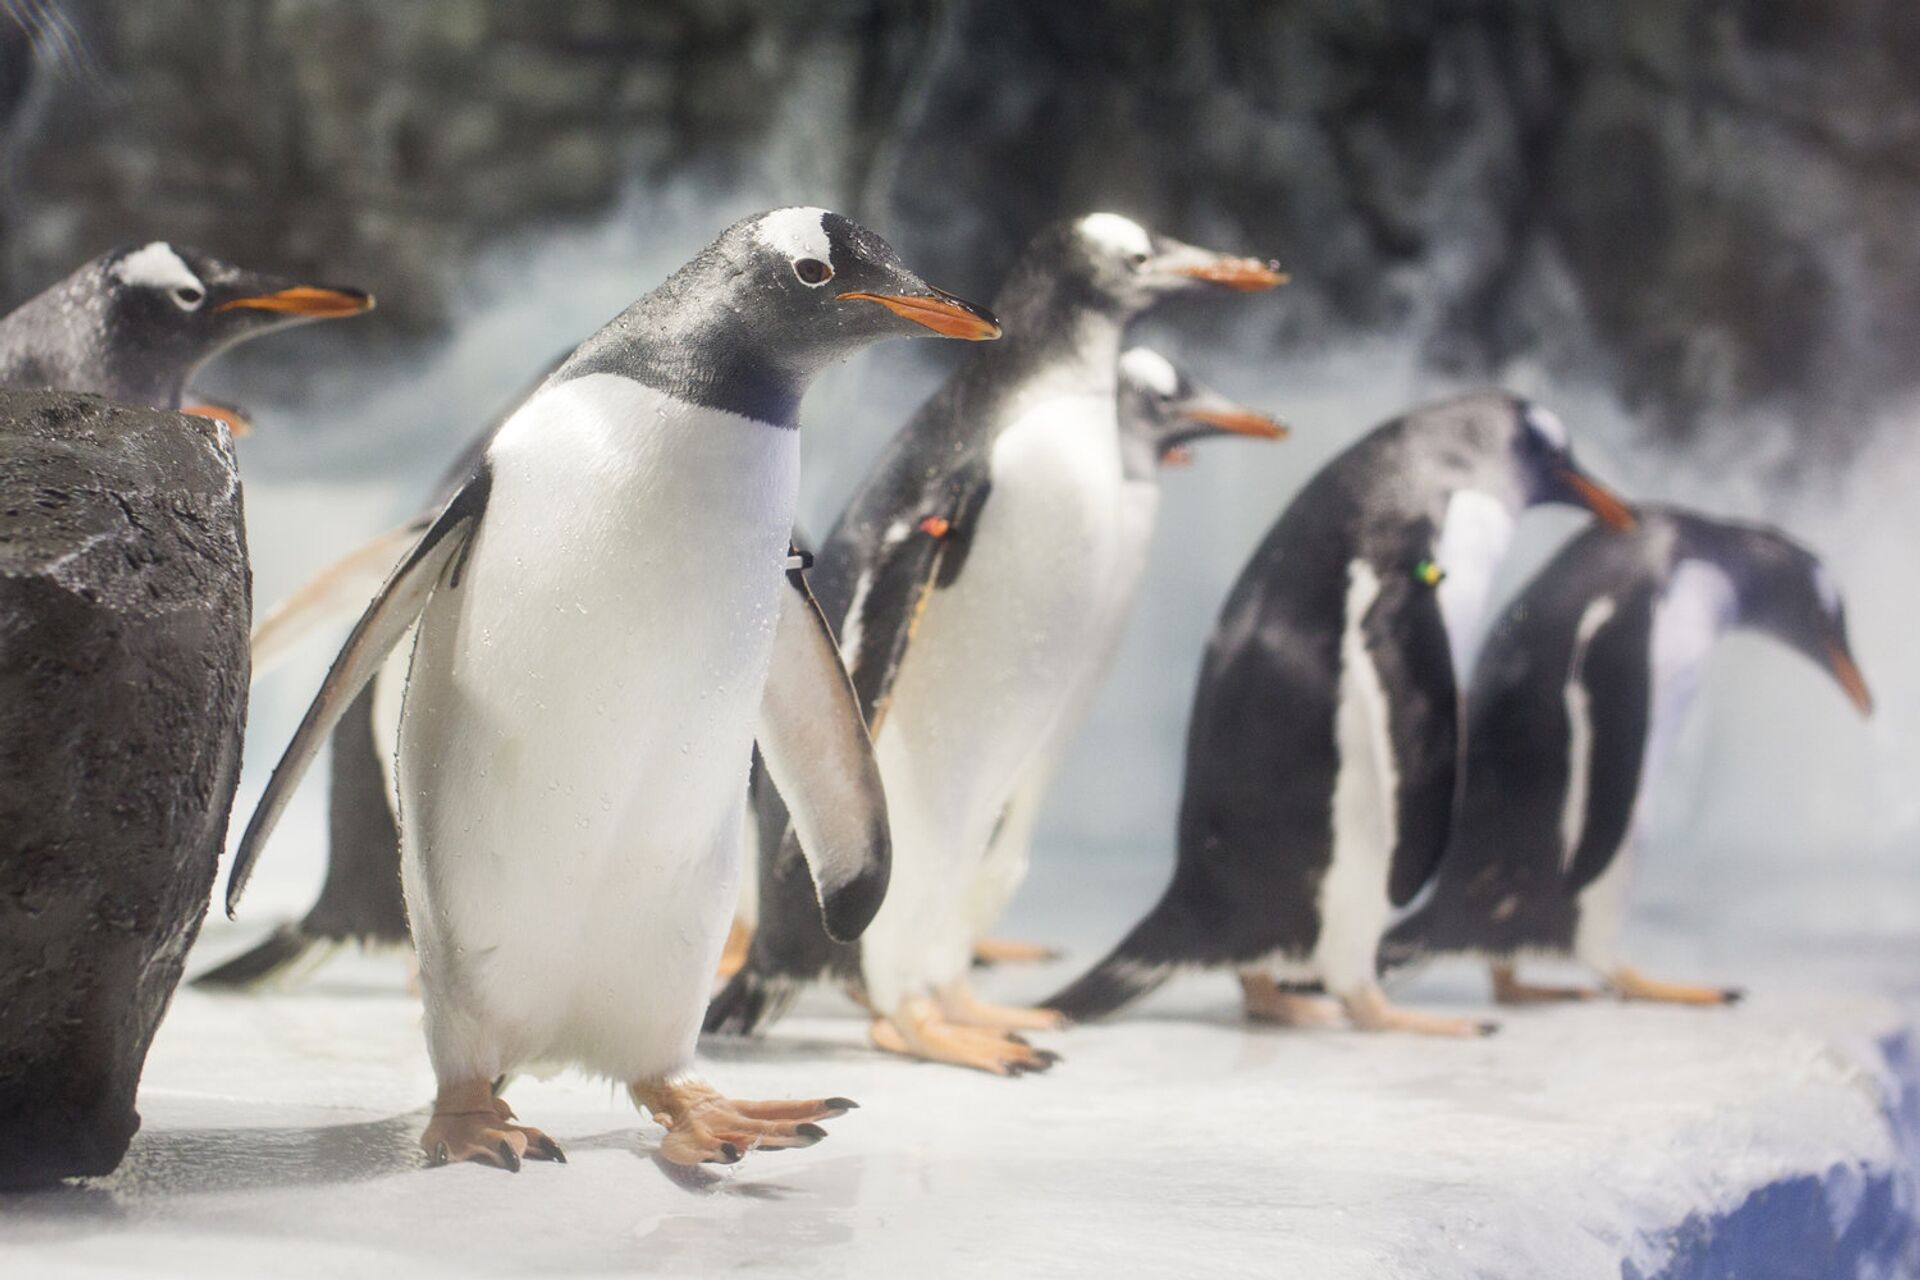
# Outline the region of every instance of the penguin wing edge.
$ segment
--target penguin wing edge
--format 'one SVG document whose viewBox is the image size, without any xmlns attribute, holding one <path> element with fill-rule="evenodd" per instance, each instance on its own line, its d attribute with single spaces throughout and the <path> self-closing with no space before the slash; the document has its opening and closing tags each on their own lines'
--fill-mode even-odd
<svg viewBox="0 0 1920 1280">
<path fill-rule="evenodd" d="M 1437 871 L 1452 829 L 1458 767 L 1457 754 L 1460 737 L 1458 689 L 1453 675 L 1447 631 L 1437 604 L 1429 596 L 1386 609 L 1376 608 L 1369 619 L 1369 648 L 1380 674 L 1395 691 L 1388 708 L 1389 735 L 1397 782 L 1395 838 L 1389 881 L 1389 899 L 1396 909 L 1411 904 Z M 1400 586 L 1401 591 L 1414 591 L 1411 581 Z"/>
<path fill-rule="evenodd" d="M 1577 894 L 1600 876 L 1613 861 L 1627 837 L 1638 794 L 1651 718 L 1652 683 L 1648 650 L 1653 620 L 1652 593 L 1643 593 L 1620 609 L 1594 632 L 1570 677 L 1584 685 L 1591 714 L 1586 806 L 1578 840 L 1567 859 L 1565 882 L 1568 894 Z"/>
<path fill-rule="evenodd" d="M 991 487 L 984 467 L 970 467 L 953 476 L 942 499 L 894 522 L 883 536 L 878 550 L 862 569 L 841 633 L 853 686 L 867 724 L 876 735 L 886 713 L 892 687 L 933 591 L 952 585 L 965 562 L 974 530 Z"/>
<path fill-rule="evenodd" d="M 259 853 L 324 740 L 424 610 L 433 589 L 448 575 L 456 582 L 485 508 L 491 484 L 491 473 L 483 464 L 428 528 L 364 612 L 334 662 L 271 777 L 236 850 L 226 892 L 225 908 L 232 917 Z"/>
<path fill-rule="evenodd" d="M 759 715 L 758 746 L 809 867 L 827 932 L 835 941 L 850 942 L 860 935 L 880 907 L 890 876 L 890 833 L 881 776 L 855 693 L 823 614 L 798 570 L 790 570 L 777 628 L 774 655 Z"/>
<path fill-rule="evenodd" d="M 274 606 L 253 630 L 250 645 L 253 680 L 275 667 L 307 636 L 337 619 L 365 609 L 409 550 L 432 524 L 431 513 L 380 534 L 331 563 Z"/>
</svg>

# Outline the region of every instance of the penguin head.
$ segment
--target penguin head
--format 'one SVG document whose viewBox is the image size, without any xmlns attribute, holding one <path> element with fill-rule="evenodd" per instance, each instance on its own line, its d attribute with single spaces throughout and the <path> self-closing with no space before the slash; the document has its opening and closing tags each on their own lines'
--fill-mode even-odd
<svg viewBox="0 0 1920 1280">
<path fill-rule="evenodd" d="M 774 210 L 736 223 L 715 246 L 730 269 L 719 283 L 736 322 L 805 363 L 825 363 L 885 338 L 933 335 L 982 342 L 1000 337 L 1000 325 L 991 313 L 927 283 L 908 268 L 884 238 L 843 216 L 820 208 L 793 207 Z"/>
<path fill-rule="evenodd" d="M 1194 380 L 1159 353 L 1145 347 L 1133 347 L 1122 355 L 1119 367 L 1118 406 L 1126 474 L 1132 479 L 1146 479 L 1157 466 L 1182 466 L 1188 461 L 1184 445 L 1202 437 L 1231 434 L 1270 440 L 1285 439 L 1289 428 L 1272 418 L 1238 404 Z"/>
<path fill-rule="evenodd" d="M 1264 291 L 1286 282 L 1287 278 L 1274 263 L 1216 253 L 1152 231 L 1119 214 L 1098 211 L 1073 221 L 1066 263 L 1112 310 L 1125 315 L 1142 311 L 1166 295 L 1207 290 Z"/>
<path fill-rule="evenodd" d="M 1273 263 L 1215 253 L 1154 232 L 1124 216 L 1106 211 L 1052 224 L 1036 235 L 1018 260 L 995 303 L 1002 316 L 1018 317 L 1017 335 L 1044 334 L 1060 324 L 1063 315 L 1091 312 L 1125 322 L 1173 294 L 1210 291 L 1264 291 L 1287 281 Z"/>
<path fill-rule="evenodd" d="M 1631 529 L 1637 521 L 1631 507 L 1619 496 L 1591 476 L 1575 461 L 1566 425 L 1554 412 L 1517 397 L 1503 397 L 1510 406 L 1507 431 L 1507 454 L 1518 480 L 1525 505 L 1552 502 L 1586 507 L 1606 526 L 1619 530 Z"/>
<path fill-rule="evenodd" d="M 171 407 L 177 407 L 179 395 L 192 371 L 212 355 L 246 338 L 312 320 L 358 314 L 374 306 L 373 297 L 360 289 L 304 284 L 240 268 L 198 252 L 159 240 L 140 246 L 116 250 L 97 261 L 98 287 L 103 297 L 102 320 L 109 350 L 125 369 L 126 395 L 145 385 L 171 386 Z"/>
<path fill-rule="evenodd" d="M 1862 715 L 1871 715 L 1874 702 L 1850 648 L 1844 604 L 1837 582 L 1817 555 L 1781 531 L 1764 525 L 1744 524 L 1685 514 L 1680 517 L 1682 536 L 1680 554 L 1708 560 L 1726 576 L 1734 590 L 1733 625 L 1769 634 L 1828 672 Z"/>
</svg>

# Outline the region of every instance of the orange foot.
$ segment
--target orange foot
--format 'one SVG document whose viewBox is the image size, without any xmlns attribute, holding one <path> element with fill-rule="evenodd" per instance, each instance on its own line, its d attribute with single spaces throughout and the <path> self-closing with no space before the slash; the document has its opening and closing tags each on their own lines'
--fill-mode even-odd
<svg viewBox="0 0 1920 1280">
<path fill-rule="evenodd" d="M 1460 1037 L 1493 1035 L 1498 1029 L 1497 1023 L 1466 1018 L 1442 1016 L 1403 1008 L 1390 1003 L 1377 985 L 1369 985 L 1341 998 L 1355 1028 L 1370 1031 L 1395 1031 L 1437 1036 Z"/>
<path fill-rule="evenodd" d="M 1331 998 L 1281 989 L 1270 976 L 1262 973 L 1243 973 L 1238 976 L 1243 992 L 1245 1012 L 1249 1021 L 1282 1026 L 1324 1028 L 1344 1025 L 1345 1020 L 1339 1004 Z"/>
<path fill-rule="evenodd" d="M 1720 988 L 1668 982 L 1648 978 L 1631 967 L 1622 966 L 1614 969 L 1607 981 L 1611 989 L 1624 999 L 1700 1006 L 1733 1005 L 1744 999 L 1744 991 L 1738 988 Z"/>
<path fill-rule="evenodd" d="M 795 1101 L 756 1101 L 729 1099 L 705 1083 L 689 1079 L 636 1081 L 629 1086 L 630 1096 L 669 1132 L 661 1147 L 661 1155 L 675 1164 L 736 1163 L 751 1149 L 777 1150 L 812 1146 L 828 1135 L 816 1121 L 833 1119 L 858 1106 L 845 1097 Z"/>
<path fill-rule="evenodd" d="M 1058 949 L 1035 943 L 988 937 L 977 940 L 973 948 L 973 963 L 983 967 L 1007 964 L 1019 965 L 1048 963 L 1060 958 L 1063 953 Z"/>
<path fill-rule="evenodd" d="M 1520 981 L 1516 975 L 1516 966 L 1510 962 L 1493 961 L 1489 965 L 1493 995 L 1497 1003 L 1511 1005 L 1589 1000 L 1597 996 L 1599 992 L 1588 988 L 1531 984 Z"/>
<path fill-rule="evenodd" d="M 1052 1009 L 1004 1006 L 981 1001 L 973 990 L 968 978 L 962 977 L 940 990 L 938 1004 L 946 1020 L 961 1027 L 984 1028 L 1002 1031 L 1042 1031 L 1063 1029 L 1067 1024 L 1065 1016 Z"/>
<path fill-rule="evenodd" d="M 1060 1059 L 1051 1051 L 1036 1049 L 1011 1030 L 964 1026 L 948 1018 L 934 1001 L 922 997 L 906 1001 L 893 1015 L 876 1018 L 870 1028 L 870 1037 L 877 1048 L 900 1055 L 972 1068 L 1003 1076 L 1045 1071 Z"/>
<path fill-rule="evenodd" d="M 538 1129 L 514 1123 L 514 1113 L 504 1100 L 492 1096 L 491 1082 L 483 1080 L 442 1087 L 435 1102 L 433 1115 L 420 1140 L 431 1164 L 438 1166 L 461 1160 L 492 1164 L 517 1173 L 524 1159 L 549 1160 L 565 1164 L 565 1157 L 558 1144 Z"/>
<path fill-rule="evenodd" d="M 739 917 L 735 917 L 732 922 L 717 972 L 718 979 L 729 979 L 739 972 L 746 963 L 754 930 Z"/>
</svg>

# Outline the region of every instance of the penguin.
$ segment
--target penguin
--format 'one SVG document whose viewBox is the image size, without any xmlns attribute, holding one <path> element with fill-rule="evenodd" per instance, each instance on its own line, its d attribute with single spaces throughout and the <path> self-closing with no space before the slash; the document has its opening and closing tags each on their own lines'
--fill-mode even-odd
<svg viewBox="0 0 1920 1280">
<path fill-rule="evenodd" d="M 1322 982 L 1357 1028 L 1462 1035 L 1488 1030 L 1479 1023 L 1397 1008 L 1386 1001 L 1375 975 L 1375 953 L 1394 912 L 1415 903 L 1431 878 L 1451 823 L 1459 730 L 1455 671 L 1476 630 L 1495 570 L 1521 509 L 1547 500 L 1585 504 L 1610 526 L 1630 527 L 1630 509 L 1576 465 L 1564 423 L 1549 411 L 1506 393 L 1482 392 L 1418 408 L 1366 434 L 1313 477 L 1275 523 L 1233 586 L 1209 640 L 1190 717 L 1175 874 L 1161 900 L 1108 957 L 1041 1006 L 1080 1022 L 1107 1014 L 1154 989 L 1182 968 L 1232 968 L 1240 977 L 1249 1018 L 1287 1022 L 1324 1022 L 1334 1011 L 1278 984 Z"/>
<path fill-rule="evenodd" d="M 894 828 L 894 886 L 858 948 L 835 948 L 821 930 L 784 823 L 763 811 L 778 798 L 763 794 L 761 839 L 760 920 L 745 966 L 717 996 L 705 1022 L 708 1031 L 752 1035 L 782 1013 L 805 984 L 830 975 L 852 989 L 873 1014 L 870 1037 L 884 1051 L 1007 1075 L 1046 1069 L 1055 1059 L 1016 1034 L 1057 1024 L 1051 1013 L 989 1005 L 975 997 L 968 979 L 974 917 L 967 904 L 993 829 L 1027 767 L 1071 703 L 1075 682 L 1102 647 L 1101 617 L 1126 541 L 1116 371 L 1126 323 L 1164 297 L 1206 289 L 1265 290 L 1283 279 L 1271 265 L 1195 249 L 1113 213 L 1096 213 L 1045 228 L 1023 252 L 994 305 L 1008 323 L 1009 340 L 974 352 L 885 449 L 820 549 L 815 581 L 873 731 Z"/>
<path fill-rule="evenodd" d="M 328 784 L 328 859 L 322 887 L 312 907 L 300 919 L 279 925 L 257 944 L 191 979 L 197 987 L 237 990 L 293 981 L 348 941 L 367 949 L 410 945 L 401 881 L 401 859 L 392 763 L 410 648 L 404 641 L 349 706 L 331 736 Z M 356 616 L 473 472 L 500 428 L 567 358 L 570 351 L 553 360 L 464 446 L 437 486 L 433 497 L 416 515 L 340 557 L 267 612 L 254 631 L 251 645 L 253 678 L 272 670 L 305 638 L 343 615 Z"/>
<path fill-rule="evenodd" d="M 1129 349 L 1120 359 L 1118 399 L 1122 469 L 1121 542 L 1114 579 L 1109 583 L 1098 626 L 1102 642 L 1080 676 L 1067 709 L 1022 776 L 1013 797 L 996 826 L 981 871 L 972 888 L 976 963 L 1044 962 L 1058 955 L 1052 948 L 987 937 L 1027 874 L 1033 834 L 1049 783 L 1117 658 L 1145 571 L 1160 502 L 1160 468 L 1187 464 L 1186 446 L 1209 436 L 1232 435 L 1272 441 L 1285 438 L 1289 429 L 1274 419 L 1235 403 L 1197 382 L 1159 353 L 1143 346 Z"/>
<path fill-rule="evenodd" d="M 184 406 L 187 385 L 202 363 L 236 343 L 312 320 L 358 315 L 374 307 L 373 295 L 355 288 L 301 284 L 237 267 L 190 249 L 157 240 L 138 247 L 119 248 L 90 261 L 0 319 L 0 386 L 88 391 L 119 401 L 194 412 L 226 422 L 236 435 L 246 434 L 246 420 L 228 405 Z"/>
<path fill-rule="evenodd" d="M 798 401 L 824 366 L 886 337 L 931 334 L 986 341 L 1001 331 L 990 313 L 924 284 L 875 233 L 821 208 L 787 208 L 744 219 L 579 347 L 492 439 L 474 473 L 417 543 L 355 627 L 270 780 L 235 853 L 226 906 L 236 908 L 262 845 L 327 733 L 407 631 L 416 628 L 397 745 L 403 877 L 438 1095 L 420 1144 L 435 1164 L 467 1159 L 517 1170 L 523 1158 L 562 1158 L 550 1137 L 517 1121 L 493 1083 L 523 1069 L 568 1065 L 625 1083 L 634 1102 L 668 1130 L 659 1153 L 674 1163 L 734 1162 L 750 1147 L 807 1147 L 853 1104 L 841 1097 L 773 1103 L 730 1100 L 692 1074 L 702 1010 L 734 902 L 743 789 L 755 739 L 790 807 L 828 935 L 850 941 L 867 927 L 887 891 L 890 857 L 888 810 L 866 728 L 826 623 L 788 549 L 798 482 Z"/>
<path fill-rule="evenodd" d="M 1392 931 L 1383 950 L 1390 964 L 1441 952 L 1467 952 L 1489 957 L 1495 997 L 1503 1003 L 1586 997 L 1590 989 L 1528 985 L 1517 980 L 1516 960 L 1529 954 L 1571 957 L 1599 975 L 1608 989 L 1623 998 L 1711 1005 L 1735 1001 L 1738 991 L 1655 980 L 1621 961 L 1617 944 L 1630 881 L 1644 845 L 1648 807 L 1717 638 L 1735 628 L 1769 635 L 1826 671 L 1864 717 L 1873 703 L 1849 644 L 1844 604 L 1834 579 L 1816 555 L 1774 528 L 1722 520 L 1680 508 L 1646 505 L 1632 534 L 1610 536 L 1589 530 L 1571 540 L 1503 611 L 1479 658 L 1470 690 L 1462 794 L 1449 847 L 1429 901 Z"/>
</svg>

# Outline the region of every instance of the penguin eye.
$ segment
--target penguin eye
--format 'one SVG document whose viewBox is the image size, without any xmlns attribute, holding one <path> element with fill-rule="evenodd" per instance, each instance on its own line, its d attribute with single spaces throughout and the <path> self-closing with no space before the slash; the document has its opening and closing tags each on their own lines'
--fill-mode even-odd
<svg viewBox="0 0 1920 1280">
<path fill-rule="evenodd" d="M 1144 266 L 1148 262 L 1149 255 L 1143 251 L 1132 255 L 1128 259 L 1129 265 L 1136 270 Z"/>
<path fill-rule="evenodd" d="M 172 295 L 177 304 L 184 309 L 190 310 L 196 308 L 202 301 L 204 297 L 203 290 L 190 286 L 179 286 L 172 290 Z"/>
<path fill-rule="evenodd" d="M 826 263 L 814 258 L 804 258 L 793 261 L 793 269 L 800 282 L 810 287 L 821 285 L 831 278 L 833 274 L 831 267 Z"/>
</svg>

